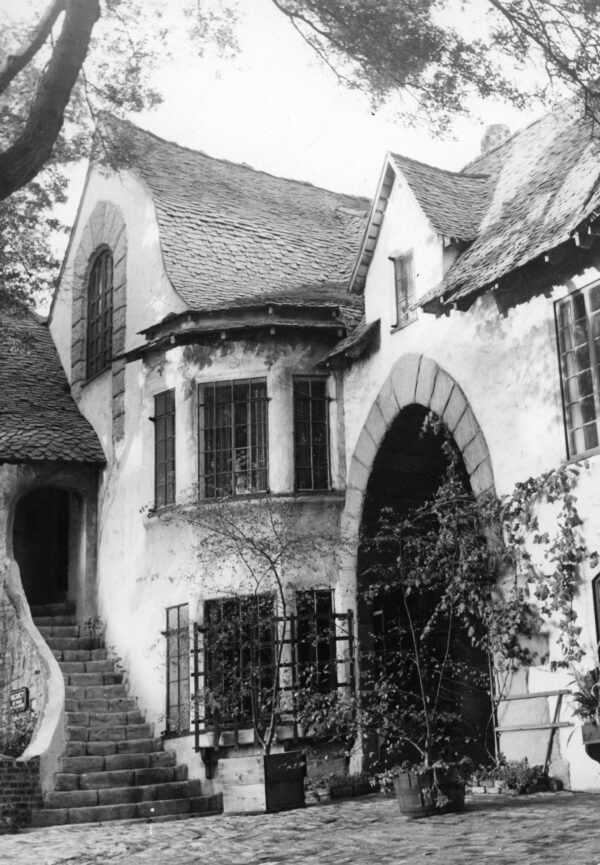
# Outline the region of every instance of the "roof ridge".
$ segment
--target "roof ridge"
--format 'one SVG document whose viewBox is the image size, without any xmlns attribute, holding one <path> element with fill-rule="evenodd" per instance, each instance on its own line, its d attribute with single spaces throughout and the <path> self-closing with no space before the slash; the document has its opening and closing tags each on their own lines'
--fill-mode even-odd
<svg viewBox="0 0 600 865">
<path fill-rule="evenodd" d="M 168 139 L 163 138 L 150 130 L 137 125 L 128 119 L 120 118 L 109 112 L 101 112 L 102 119 L 108 118 L 109 121 L 131 128 L 135 132 L 150 137 L 162 144 L 166 144 L 195 155 L 204 157 L 218 163 L 244 169 L 253 173 L 294 184 L 350 199 L 369 205 L 371 200 L 365 196 L 359 196 L 351 193 L 339 192 L 307 181 L 275 174 L 264 170 L 255 168 L 247 163 L 238 162 L 220 157 L 215 157 L 203 150 L 193 148 Z"/>
<path fill-rule="evenodd" d="M 480 173 L 464 174 L 462 169 L 459 171 L 454 171 L 420 161 L 410 157 L 390 151 L 389 150 L 389 155 L 396 159 L 404 160 L 425 168 L 449 175 L 450 176 L 456 178 L 462 178 L 466 177 L 480 179 L 487 179 L 491 176 L 486 173 Z"/>
<path fill-rule="evenodd" d="M 503 141 L 491 148 L 487 151 L 479 154 L 462 168 L 460 173 L 468 173 L 468 176 L 477 176 L 467 171 L 470 167 L 483 159 L 507 146 L 516 138 L 534 126 L 541 123 L 548 118 L 549 114 L 556 114 L 561 106 L 572 105 L 576 104 L 572 98 L 564 100 L 551 111 L 547 111 L 538 117 L 532 120 L 524 126 L 520 127 L 513 132 Z"/>
</svg>

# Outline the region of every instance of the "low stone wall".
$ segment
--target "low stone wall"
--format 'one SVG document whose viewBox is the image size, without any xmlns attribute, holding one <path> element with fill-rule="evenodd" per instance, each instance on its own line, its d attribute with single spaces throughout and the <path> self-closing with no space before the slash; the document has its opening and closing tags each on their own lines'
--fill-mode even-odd
<svg viewBox="0 0 600 865">
<path fill-rule="evenodd" d="M 0 835 L 30 824 L 32 811 L 42 808 L 42 795 L 40 783 L 40 762 L 38 757 L 24 762 L 18 762 L 13 758 L 0 755 Z"/>
</svg>

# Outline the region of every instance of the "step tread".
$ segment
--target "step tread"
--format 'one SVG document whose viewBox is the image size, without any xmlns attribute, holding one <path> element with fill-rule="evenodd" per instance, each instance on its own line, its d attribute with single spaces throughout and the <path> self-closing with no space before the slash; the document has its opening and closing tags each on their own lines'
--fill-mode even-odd
<svg viewBox="0 0 600 865">
<path fill-rule="evenodd" d="M 223 812 L 221 800 L 213 795 L 201 797 L 188 797 L 159 800 L 141 801 L 137 803 L 99 805 L 84 807 L 59 808 L 53 809 L 49 808 L 33 812 L 32 817 L 32 826 L 37 828 L 70 823 L 95 823 L 116 820 L 145 819 L 159 819 L 164 816 L 206 815 Z"/>
</svg>

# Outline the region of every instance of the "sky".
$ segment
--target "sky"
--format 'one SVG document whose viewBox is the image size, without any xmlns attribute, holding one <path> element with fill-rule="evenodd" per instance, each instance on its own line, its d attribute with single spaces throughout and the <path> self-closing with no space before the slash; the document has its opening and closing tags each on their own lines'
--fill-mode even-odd
<svg viewBox="0 0 600 865">
<path fill-rule="evenodd" d="M 459 169 L 477 154 L 486 124 L 503 121 L 514 131 L 531 120 L 534 115 L 524 115 L 499 104 L 486 105 L 480 122 L 462 121 L 457 124 L 455 141 L 433 139 L 426 128 L 406 129 L 392 107 L 373 112 L 366 96 L 341 85 L 269 0 L 241 0 L 242 13 L 237 31 L 240 50 L 234 58 L 220 58 L 210 49 L 202 59 L 193 56 L 189 43 L 181 38 L 177 55 L 169 65 L 156 71 L 156 83 L 165 98 L 161 107 L 130 119 L 163 137 L 217 157 L 245 163 L 274 174 L 304 180 L 334 190 L 373 197 L 386 151 L 390 150 L 449 169 Z M 175 34 L 181 26 L 178 0 L 169 0 L 165 21 Z"/>
</svg>

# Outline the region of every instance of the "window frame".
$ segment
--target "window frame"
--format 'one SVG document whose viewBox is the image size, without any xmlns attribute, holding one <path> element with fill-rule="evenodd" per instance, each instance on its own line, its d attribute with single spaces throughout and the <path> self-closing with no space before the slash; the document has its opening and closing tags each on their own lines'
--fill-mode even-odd
<svg viewBox="0 0 600 865">
<path fill-rule="evenodd" d="M 253 713 L 250 698 L 244 692 L 244 685 L 247 681 L 248 670 L 256 666 L 256 652 L 259 659 L 258 667 L 266 678 L 259 686 L 268 690 L 269 686 L 280 673 L 277 663 L 278 636 L 276 632 L 277 617 L 276 612 L 276 600 L 273 594 L 265 593 L 213 598 L 206 598 L 203 603 L 203 631 L 205 635 L 203 653 L 204 691 L 222 688 L 222 694 L 228 693 L 224 682 L 225 670 L 234 678 L 233 694 L 238 687 L 239 692 L 235 701 L 234 716 L 220 715 L 219 726 L 224 729 L 251 726 Z M 214 627 L 218 635 L 219 625 L 227 621 L 235 632 L 225 630 L 216 651 L 206 637 Z M 216 654 L 226 659 L 219 665 L 214 665 L 212 658 Z M 269 656 L 266 665 L 259 662 L 264 654 Z M 228 615 L 226 610 L 232 605 L 238 608 Z M 213 611 L 217 612 L 219 618 L 215 623 Z M 246 629 L 249 625 L 252 630 L 250 637 Z M 211 713 L 207 710 L 207 721 Z M 243 618 L 249 615 L 248 622 Z M 232 640 L 226 639 L 233 634 Z"/>
<path fill-rule="evenodd" d="M 600 452 L 600 328 L 595 340 L 593 330 L 593 320 L 596 319 L 600 326 L 600 303 L 595 311 L 591 309 L 590 298 L 592 292 L 596 290 L 600 297 L 600 281 L 596 281 L 576 289 L 554 302 L 555 333 L 563 419 L 563 428 L 567 458 L 572 461 L 577 461 Z M 588 351 L 589 364 L 586 368 L 569 373 L 567 356 L 570 352 L 575 356 L 584 348 Z M 582 430 L 585 438 L 585 426 L 594 428 L 596 443 L 580 449 L 575 442 L 574 436 L 578 430 Z M 582 403 L 592 397 L 595 416 L 594 420 L 583 421 Z M 573 339 L 578 323 L 585 321 L 586 340 L 575 345 Z M 574 318 L 575 303 L 578 297 L 583 298 L 585 317 Z M 571 407 L 576 405 L 581 413 L 581 424 L 571 424 Z M 590 379 L 591 391 L 582 395 L 582 387 L 581 380 L 587 373 Z M 577 378 L 577 398 L 570 400 L 569 394 L 570 382 Z M 569 319 L 567 325 L 563 324 L 562 311 L 567 306 Z M 569 340 L 574 344 L 567 347 L 562 334 L 570 332 Z"/>
<path fill-rule="evenodd" d="M 332 490 L 331 459 L 330 410 L 331 398 L 328 393 L 329 376 L 321 375 L 294 375 L 292 391 L 293 409 L 294 469 L 294 492 L 299 493 L 327 492 Z M 322 384 L 324 388 L 322 400 L 325 407 L 324 417 L 325 435 L 326 480 L 324 485 L 315 486 L 315 470 L 314 449 L 316 445 L 313 429 L 313 413 L 312 408 L 313 400 L 319 398 L 313 397 L 312 386 L 317 383 Z M 297 391 L 297 387 L 308 382 L 310 386 L 310 393 L 308 399 L 310 406 L 309 420 L 304 422 L 308 424 L 310 435 L 308 443 L 302 444 L 310 449 L 310 465 L 299 466 L 299 450 L 300 446 L 298 428 L 301 422 L 298 416 L 299 410 Z M 311 486 L 306 486 L 299 484 L 299 473 L 303 469 L 309 469 L 311 474 Z"/>
<path fill-rule="evenodd" d="M 295 630 L 294 637 L 297 681 L 303 685 L 307 670 L 311 670 L 309 682 L 305 684 L 319 693 L 330 693 L 338 687 L 336 621 L 333 589 L 296 589 L 295 600 Z M 324 652 L 320 652 L 320 646 L 324 648 Z"/>
<path fill-rule="evenodd" d="M 176 500 L 176 410 L 175 389 L 169 389 L 154 395 L 154 504 L 156 510 L 174 504 Z M 164 480 L 159 484 L 159 465 L 164 465 Z M 164 437 L 160 437 L 159 432 L 164 419 L 165 431 Z M 172 441 L 172 456 L 169 457 L 168 443 Z M 159 408 L 159 400 L 164 400 L 164 411 Z M 172 417 L 172 429 L 169 431 L 169 421 Z"/>
<path fill-rule="evenodd" d="M 114 262 L 111 248 L 103 244 L 94 254 L 90 260 L 87 282 L 86 329 L 86 380 L 90 380 L 100 375 L 112 366 L 113 311 L 114 305 Z M 106 262 L 110 262 L 110 274 L 109 277 Z M 101 282 L 103 282 L 102 288 L 98 290 Z"/>
<path fill-rule="evenodd" d="M 166 608 L 166 627 L 164 633 L 166 641 L 166 687 L 165 736 L 170 737 L 188 734 L 191 728 L 191 718 L 190 657 L 191 649 L 189 607 L 188 603 L 177 604 Z M 176 685 L 177 703 L 171 699 L 172 684 Z M 172 726 L 172 710 L 176 710 L 177 721 L 176 728 Z M 176 627 L 171 627 L 173 611 L 176 611 Z M 171 677 L 172 668 L 176 669 L 176 678 Z M 176 652 L 171 652 L 172 640 L 176 647 Z M 185 608 L 185 615 L 182 622 L 182 614 Z"/>
<path fill-rule="evenodd" d="M 197 441 L 198 475 L 197 496 L 200 501 L 211 501 L 248 495 L 269 493 L 269 401 L 267 377 L 248 378 L 203 382 L 198 382 L 196 390 L 197 406 Z M 236 446 L 236 428 L 243 426 L 235 423 L 236 405 L 246 405 L 246 446 Z M 217 427 L 217 409 L 219 405 L 227 405 L 230 413 L 229 426 Z M 212 425 L 208 425 L 206 417 L 207 405 L 206 394 L 212 388 L 213 399 L 212 406 L 213 415 Z M 251 453 L 245 469 L 236 468 L 236 451 Z M 219 403 L 216 398 L 217 390 L 228 386 L 230 390 L 230 399 Z M 229 446 L 218 448 L 217 437 L 219 430 L 228 432 Z M 235 401 L 235 387 L 247 386 L 248 391 L 245 401 Z M 218 477 L 229 475 L 230 489 L 218 488 Z M 218 454 L 226 461 L 229 453 L 229 469 L 218 469 Z M 252 396 L 252 386 L 263 387 L 263 395 L 256 397 Z M 208 459 L 211 454 L 215 468 L 209 473 L 206 469 Z M 252 465 L 252 453 L 259 455 L 261 451 L 263 456 L 262 465 L 260 459 Z M 212 449 L 207 448 L 207 439 L 211 434 L 215 443 Z M 209 495 L 209 476 L 212 480 Z M 258 481 L 254 487 L 254 475 Z M 253 419 L 253 405 L 256 415 Z M 264 485 L 259 482 L 264 478 Z"/>
<path fill-rule="evenodd" d="M 409 325 L 417 319 L 417 311 L 413 307 L 416 296 L 416 284 L 414 262 L 414 250 L 411 249 L 397 255 L 389 256 L 393 266 L 394 290 L 394 302 L 395 322 L 392 329 L 397 330 Z M 406 286 L 406 290 L 402 292 L 398 289 L 402 283 Z M 405 267 L 404 272 L 400 273 L 401 267 Z"/>
</svg>

